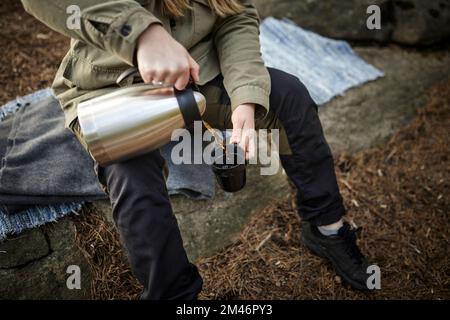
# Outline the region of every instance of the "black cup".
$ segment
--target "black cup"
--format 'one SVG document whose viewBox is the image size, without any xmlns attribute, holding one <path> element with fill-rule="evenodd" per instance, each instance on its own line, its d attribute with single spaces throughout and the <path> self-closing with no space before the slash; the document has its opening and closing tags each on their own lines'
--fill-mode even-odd
<svg viewBox="0 0 450 320">
<path fill-rule="evenodd" d="M 224 191 L 229 192 L 236 192 L 241 190 L 246 185 L 246 164 L 243 150 L 235 144 L 226 145 L 226 151 L 220 152 L 214 159 L 212 166 L 213 171 L 219 184 Z"/>
</svg>

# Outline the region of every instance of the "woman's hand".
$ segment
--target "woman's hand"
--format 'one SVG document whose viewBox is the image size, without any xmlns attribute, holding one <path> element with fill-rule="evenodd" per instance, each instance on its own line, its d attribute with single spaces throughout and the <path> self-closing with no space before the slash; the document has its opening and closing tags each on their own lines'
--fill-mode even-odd
<svg viewBox="0 0 450 320">
<path fill-rule="evenodd" d="M 191 75 L 195 82 L 199 82 L 199 66 L 192 58 L 184 47 L 171 37 L 169 33 L 159 24 L 152 24 L 140 35 L 137 45 L 137 60 L 139 72 L 145 83 L 154 83 L 152 84 L 162 83 L 166 85 L 173 85 L 179 90 L 183 90 L 187 85 Z"/>
<path fill-rule="evenodd" d="M 233 143 L 238 143 L 240 147 L 244 150 L 246 159 L 248 160 L 254 157 L 255 151 L 254 137 L 255 121 L 255 104 L 242 104 L 236 108 L 233 112 L 232 116 L 233 130 L 232 136 L 230 142 Z"/>
</svg>

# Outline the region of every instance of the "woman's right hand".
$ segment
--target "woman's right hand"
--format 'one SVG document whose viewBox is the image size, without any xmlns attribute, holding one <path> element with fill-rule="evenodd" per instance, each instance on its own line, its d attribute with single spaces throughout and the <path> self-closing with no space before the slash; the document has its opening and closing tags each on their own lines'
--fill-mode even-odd
<svg viewBox="0 0 450 320">
<path fill-rule="evenodd" d="M 195 82 L 199 82 L 199 66 L 184 47 L 171 37 L 169 33 L 159 24 L 152 24 L 140 35 L 137 45 L 137 60 L 139 72 L 145 83 L 163 83 L 166 85 L 173 85 L 176 89 L 181 90 L 185 89 L 191 75 Z"/>
</svg>

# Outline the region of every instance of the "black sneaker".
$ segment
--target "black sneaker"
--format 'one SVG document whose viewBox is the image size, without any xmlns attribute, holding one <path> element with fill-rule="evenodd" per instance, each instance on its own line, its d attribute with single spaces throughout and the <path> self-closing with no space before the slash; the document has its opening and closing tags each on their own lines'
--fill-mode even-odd
<svg viewBox="0 0 450 320">
<path fill-rule="evenodd" d="M 352 229 L 348 223 L 345 223 L 339 230 L 337 235 L 333 236 L 325 236 L 319 231 L 317 227 L 308 222 L 303 222 L 302 227 L 302 234 L 301 236 L 303 244 L 315 254 L 319 256 L 330 260 L 337 274 L 354 288 L 360 290 L 368 290 L 367 284 L 367 280 L 369 276 L 367 272 L 367 268 L 369 264 L 359 249 L 356 242 L 356 230 Z"/>
</svg>

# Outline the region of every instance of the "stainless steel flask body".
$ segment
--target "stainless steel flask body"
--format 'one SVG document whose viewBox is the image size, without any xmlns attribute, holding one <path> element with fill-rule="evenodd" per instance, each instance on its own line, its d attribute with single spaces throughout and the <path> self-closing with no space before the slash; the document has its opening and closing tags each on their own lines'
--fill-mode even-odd
<svg viewBox="0 0 450 320">
<path fill-rule="evenodd" d="M 176 96 L 172 88 L 156 88 L 152 85 L 143 84 L 132 87 L 123 88 L 108 94 L 82 102 L 78 106 L 78 119 L 84 139 L 93 158 L 102 166 L 128 159 L 157 149 L 170 141 L 173 130 L 185 127 L 185 121 Z M 206 106 L 205 97 L 200 93 L 193 90 L 193 96 L 200 115 L 204 113 Z"/>
</svg>

